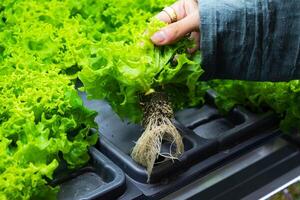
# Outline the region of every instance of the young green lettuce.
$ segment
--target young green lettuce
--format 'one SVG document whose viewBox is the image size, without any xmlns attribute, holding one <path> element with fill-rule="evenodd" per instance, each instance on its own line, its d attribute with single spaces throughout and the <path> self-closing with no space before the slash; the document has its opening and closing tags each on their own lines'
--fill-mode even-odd
<svg viewBox="0 0 300 200">
<path fill-rule="evenodd" d="M 287 82 L 279 82 L 275 83 L 271 82 L 256 82 L 221 80 L 216 80 L 211 83 L 211 87 L 216 90 L 218 94 L 218 98 L 216 99 L 216 103 L 220 109 L 226 112 L 233 108 L 236 105 L 242 105 L 247 107 L 257 112 L 262 112 L 267 109 L 272 110 L 282 119 L 280 125 L 282 130 L 288 133 L 294 132 L 298 133 L 300 129 L 300 108 L 299 104 L 300 100 L 300 80 L 295 80 Z"/>
<path fill-rule="evenodd" d="M 59 75 L 54 72 L 41 72 L 17 69 L 12 73 L 0 76 L 3 81 L 0 82 L 0 194 L 0 199 L 32 199 L 51 198 L 55 199 L 55 194 L 58 188 L 53 188 L 47 184 L 53 177 L 53 173 L 60 163 L 64 160 L 69 168 L 75 168 L 81 166 L 87 162 L 89 158 L 87 151 L 88 146 L 95 144 L 97 140 L 97 134 L 91 134 L 89 130 L 97 125 L 94 122 L 95 112 L 86 109 L 76 91 L 70 83 L 69 78 L 63 75 Z"/>
<path fill-rule="evenodd" d="M 104 33 L 101 45 L 96 53 L 99 57 L 96 62 L 89 67 L 85 67 L 79 74 L 80 79 L 84 85 L 84 89 L 87 93 L 89 98 L 104 99 L 108 101 L 116 112 L 122 117 L 128 118 L 134 122 L 140 122 L 142 114 L 140 104 L 140 95 L 144 95 L 163 88 L 171 96 L 178 96 L 176 87 L 184 90 L 180 93 L 187 98 L 191 104 L 194 103 L 195 92 L 195 86 L 199 78 L 203 71 L 200 66 L 200 55 L 196 53 L 193 57 L 185 51 L 192 43 L 186 39 L 173 45 L 159 48 L 153 45 L 149 39 L 152 34 L 165 24 L 152 18 L 151 22 L 138 26 L 134 22 L 130 22 L 122 26 L 112 33 Z M 176 98 L 170 100 L 175 101 L 173 105 L 177 105 Z M 123 36 L 121 41 L 118 40 L 121 34 Z M 175 91 L 176 95 L 172 94 Z"/>
<path fill-rule="evenodd" d="M 89 45 L 93 42 L 83 32 L 90 27 L 101 27 L 100 23 L 93 23 L 73 14 L 72 10 L 88 2 L 84 1 L 74 3 L 70 1 L 38 1 L 32 0 L 24 1 L 20 0 L 12 1 L 5 0 L 0 3 L 0 116 L 0 199 L 56 199 L 56 194 L 59 188 L 54 188 L 48 185 L 49 181 L 53 179 L 53 174 L 62 161 L 71 170 L 82 166 L 89 160 L 88 147 L 96 143 L 98 134 L 91 134 L 90 128 L 97 128 L 94 120 L 96 113 L 85 108 L 75 88 L 73 79 L 77 79 L 77 73 L 83 65 L 87 63 L 90 53 Z"/>
</svg>

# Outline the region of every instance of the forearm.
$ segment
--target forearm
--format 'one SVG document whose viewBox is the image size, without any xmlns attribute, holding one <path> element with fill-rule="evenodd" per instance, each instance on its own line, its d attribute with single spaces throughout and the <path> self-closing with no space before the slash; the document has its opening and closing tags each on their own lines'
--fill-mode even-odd
<svg viewBox="0 0 300 200">
<path fill-rule="evenodd" d="M 217 78 L 226 79 L 254 80 L 263 81 L 284 81 L 294 79 L 300 79 L 300 63 L 299 59 L 300 31 L 300 0 L 289 0 L 287 1 L 279 0 L 199 0 L 201 41 L 200 46 L 202 51 L 203 61 L 202 65 L 205 71 L 203 79 L 213 79 Z"/>
</svg>

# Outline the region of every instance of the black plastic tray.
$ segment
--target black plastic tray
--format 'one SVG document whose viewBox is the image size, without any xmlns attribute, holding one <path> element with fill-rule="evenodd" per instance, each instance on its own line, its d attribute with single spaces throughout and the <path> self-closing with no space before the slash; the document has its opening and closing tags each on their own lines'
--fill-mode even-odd
<svg viewBox="0 0 300 200">
<path fill-rule="evenodd" d="M 91 158 L 89 165 L 81 169 L 71 173 L 66 173 L 58 172 L 57 178 L 52 181 L 50 185 L 60 185 L 60 190 L 57 198 L 60 200 L 70 200 L 105 199 L 115 199 L 122 195 L 126 188 L 126 181 L 125 176 L 122 170 L 118 167 L 104 155 L 95 148 L 91 147 L 89 151 Z"/>
<path fill-rule="evenodd" d="M 107 103 L 102 101 L 87 101 L 84 93 L 81 94 L 86 106 L 100 113 L 95 120 L 99 124 L 100 140 L 97 148 L 115 162 L 121 168 L 146 196 L 150 197 L 159 196 L 163 193 L 169 191 L 172 186 L 170 183 L 170 177 L 179 176 L 187 169 L 202 161 L 206 168 L 213 165 L 206 158 L 214 157 L 216 163 L 232 155 L 227 155 L 224 157 L 215 157 L 222 151 L 234 147 L 238 144 L 254 136 L 262 130 L 267 130 L 278 122 L 277 118 L 270 112 L 262 114 L 254 114 L 242 108 L 238 107 L 225 116 L 220 115 L 213 104 L 209 104 L 199 108 L 194 108 L 186 109 L 177 113 L 174 121 L 179 131 L 181 132 L 185 146 L 185 152 L 178 160 L 165 162 L 159 164 L 155 166 L 150 180 L 150 184 L 145 184 L 147 179 L 147 173 L 145 168 L 137 164 L 131 159 L 130 154 L 135 142 L 142 133 L 142 128 L 138 125 L 123 121 L 115 114 Z M 209 90 L 207 98 L 212 103 L 216 95 Z M 168 149 L 168 144 L 163 144 L 163 149 Z M 169 188 L 161 186 L 168 182 Z M 269 132 L 266 137 L 273 134 Z M 185 183 L 179 180 L 180 184 Z M 201 172 L 201 168 L 197 171 Z"/>
<path fill-rule="evenodd" d="M 255 136 L 231 148 L 217 153 L 205 159 L 200 162 L 196 163 L 188 168 L 181 170 L 171 176 L 163 178 L 160 182 L 157 183 L 147 184 L 136 181 L 129 177 L 127 177 L 130 181 L 134 183 L 139 190 L 142 191 L 143 195 L 141 199 L 148 199 L 155 200 L 160 199 L 201 178 L 220 168 L 247 153 L 261 146 L 275 137 L 279 136 L 280 132 L 276 131 L 274 127 L 266 131 L 261 132 L 261 134 Z M 212 198 L 219 193 L 212 193 L 208 199 L 214 199 Z M 120 198 L 120 200 L 125 200 L 121 198 Z"/>
<path fill-rule="evenodd" d="M 197 135 L 202 138 L 210 140 L 217 141 L 218 145 L 218 150 L 220 150 L 232 147 L 249 138 L 252 137 L 258 132 L 262 130 L 265 130 L 269 127 L 278 124 L 278 118 L 271 112 L 260 114 L 250 112 L 244 108 L 239 106 L 235 108 L 225 116 L 220 115 L 217 110 L 213 105 L 205 105 L 200 108 L 193 108 L 187 109 L 180 111 L 176 114 L 176 119 L 181 122 L 183 126 L 191 130 Z"/>
<path fill-rule="evenodd" d="M 203 199 L 208 200 L 212 199 L 217 200 L 237 200 L 244 199 L 246 195 L 248 200 L 260 199 L 262 197 L 285 184 L 299 175 L 299 168 L 296 173 L 294 170 L 299 167 L 300 159 L 300 153 L 299 148 L 282 139 L 282 137 L 273 137 L 266 141 L 264 141 L 262 145 L 256 147 L 252 150 L 227 163 L 222 163 L 219 168 L 210 172 L 205 176 L 199 178 L 188 185 L 188 186 L 180 188 L 164 198 L 164 200 L 199 199 Z M 288 172 L 290 178 L 286 177 Z M 254 139 L 252 138 L 247 143 Z M 280 180 L 278 183 L 278 177 Z"/>
<path fill-rule="evenodd" d="M 260 129 L 264 129 L 278 122 L 271 112 L 260 115 L 249 112 L 241 108 L 236 108 L 226 116 L 221 116 L 213 105 L 206 105 L 201 108 L 196 108 L 186 109 L 176 114 L 175 124 L 182 135 L 185 148 L 185 152 L 178 160 L 163 162 L 154 166 L 150 181 L 151 183 L 158 182 L 164 177 L 167 177 L 180 169 L 187 168 L 209 156 L 214 154 L 221 150 L 231 147 L 252 136 Z M 95 121 L 99 124 L 100 142 L 98 146 L 99 150 L 110 157 L 115 163 L 123 169 L 125 173 L 135 180 L 144 183 L 147 181 L 147 172 L 145 168 L 132 160 L 130 156 L 131 151 L 143 130 L 141 126 L 136 124 L 132 124 L 126 121 L 122 121 L 112 110 L 110 106 L 105 102 L 101 101 L 86 101 L 85 95 L 81 94 L 87 107 L 97 111 L 99 114 Z M 166 143 L 162 148 L 168 150 L 170 145 Z M 208 98 L 214 98 L 214 93 L 210 92 Z"/>
<path fill-rule="evenodd" d="M 206 100 L 210 103 L 200 108 L 193 108 L 185 109 L 176 113 L 176 119 L 182 123 L 186 127 L 192 130 L 199 136 L 203 138 L 213 140 L 217 140 L 219 145 L 219 149 L 225 149 L 235 145 L 245 140 L 250 137 L 254 136 L 253 131 L 258 132 L 261 130 L 265 130 L 269 127 L 278 124 L 278 118 L 270 111 L 265 113 L 259 114 L 251 112 L 242 107 L 238 106 L 234 108 L 231 112 L 224 116 L 220 115 L 217 109 L 214 104 L 214 99 L 216 98 L 216 94 L 213 90 L 208 90 Z"/>
</svg>

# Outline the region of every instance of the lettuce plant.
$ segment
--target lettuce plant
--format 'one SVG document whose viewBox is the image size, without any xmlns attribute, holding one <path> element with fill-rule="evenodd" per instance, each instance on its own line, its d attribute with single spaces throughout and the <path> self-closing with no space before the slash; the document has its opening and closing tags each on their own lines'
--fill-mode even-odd
<svg viewBox="0 0 300 200">
<path fill-rule="evenodd" d="M 22 70 L 17 69 L 13 72 L 6 75 L 1 75 L 0 90 L 0 158 L 0 199 L 30 199 L 44 195 L 48 196 L 58 189 L 47 186 L 47 181 L 52 179 L 54 171 L 62 160 L 66 162 L 69 168 L 76 168 L 86 163 L 89 158 L 87 151 L 88 146 L 95 144 L 97 138 L 97 134 L 91 134 L 89 130 L 97 125 L 94 122 L 95 112 L 86 109 L 68 77 L 64 75 L 60 75 L 55 72 L 39 72 L 26 69 Z"/>
</svg>

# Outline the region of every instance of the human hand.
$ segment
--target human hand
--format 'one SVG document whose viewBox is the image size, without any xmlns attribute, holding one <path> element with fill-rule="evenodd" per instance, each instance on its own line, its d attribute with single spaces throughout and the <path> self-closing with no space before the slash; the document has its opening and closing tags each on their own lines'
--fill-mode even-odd
<svg viewBox="0 0 300 200">
<path fill-rule="evenodd" d="M 200 37 L 199 26 L 200 20 L 198 6 L 198 0 L 180 0 L 175 3 L 165 10 L 159 13 L 156 17 L 162 21 L 163 21 L 169 24 L 157 32 L 150 38 L 154 44 L 159 46 L 171 44 L 177 41 L 183 37 L 189 34 L 191 38 L 195 41 L 197 47 L 190 49 L 191 53 L 199 48 Z"/>
</svg>

